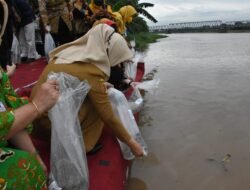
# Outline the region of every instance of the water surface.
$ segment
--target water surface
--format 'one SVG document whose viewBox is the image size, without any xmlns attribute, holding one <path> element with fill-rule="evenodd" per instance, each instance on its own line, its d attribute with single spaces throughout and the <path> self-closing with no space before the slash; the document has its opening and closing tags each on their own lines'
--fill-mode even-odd
<svg viewBox="0 0 250 190">
<path fill-rule="evenodd" d="M 250 104 L 250 32 L 241 34 L 173 34 L 157 43 L 151 45 L 146 55 L 147 71 L 157 66 L 158 71 L 155 76 L 161 80 L 158 90 L 153 95 L 147 94 L 145 106 L 141 118 L 142 132 L 149 147 L 150 152 L 148 157 L 141 160 L 136 160 L 133 164 L 131 176 L 130 190 L 230 190 L 250 190 L 250 184 Z M 226 158 L 227 153 L 232 157 Z"/>
</svg>

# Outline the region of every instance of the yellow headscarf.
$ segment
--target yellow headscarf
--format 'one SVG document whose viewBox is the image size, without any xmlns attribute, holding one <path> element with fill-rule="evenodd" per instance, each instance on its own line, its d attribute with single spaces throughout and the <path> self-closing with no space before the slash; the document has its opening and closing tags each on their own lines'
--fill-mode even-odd
<svg viewBox="0 0 250 190">
<path fill-rule="evenodd" d="M 125 30 L 126 28 L 121 15 L 119 12 L 114 12 L 111 14 L 112 16 L 115 20 L 118 31 L 120 34 L 124 34 L 125 32 Z"/>
<path fill-rule="evenodd" d="M 125 6 L 124 6 L 120 8 L 119 13 L 121 14 L 124 24 L 129 23 L 131 23 L 133 19 L 133 17 L 136 13 L 137 15 L 137 12 L 133 6 L 129 5 Z"/>
<path fill-rule="evenodd" d="M 117 65 L 127 60 L 130 60 L 133 56 L 132 52 L 129 48 L 124 38 L 119 34 L 114 32 L 114 29 L 109 26 L 105 24 L 98 24 L 89 30 L 89 32 L 82 37 L 70 43 L 65 44 L 57 48 L 50 52 L 49 57 L 50 55 L 50 60 L 56 59 L 55 64 L 71 64 L 75 62 L 87 63 L 91 63 L 95 65 L 100 69 L 108 76 L 110 75 L 110 67 Z"/>
</svg>

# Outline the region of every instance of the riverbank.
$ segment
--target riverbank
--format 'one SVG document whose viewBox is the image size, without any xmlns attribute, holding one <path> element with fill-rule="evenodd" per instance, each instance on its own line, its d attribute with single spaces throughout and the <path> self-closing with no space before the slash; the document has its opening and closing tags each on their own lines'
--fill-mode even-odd
<svg viewBox="0 0 250 190">
<path fill-rule="evenodd" d="M 161 34 L 157 33 L 143 32 L 135 34 L 131 35 L 133 34 L 130 34 L 128 36 L 128 38 L 131 42 L 131 40 L 135 40 L 135 44 L 136 44 L 135 48 L 137 51 L 141 51 L 141 52 L 146 50 L 147 49 L 149 44 L 152 43 L 158 42 L 157 41 L 158 39 L 165 38 L 168 36 L 166 35 Z"/>
<path fill-rule="evenodd" d="M 174 29 L 168 29 L 161 32 L 168 34 L 175 33 L 246 33 L 250 32 L 250 28 L 240 28 L 220 27 L 219 28 L 217 27 L 212 28 L 208 27 L 204 27 L 200 28 L 190 28 Z"/>
</svg>

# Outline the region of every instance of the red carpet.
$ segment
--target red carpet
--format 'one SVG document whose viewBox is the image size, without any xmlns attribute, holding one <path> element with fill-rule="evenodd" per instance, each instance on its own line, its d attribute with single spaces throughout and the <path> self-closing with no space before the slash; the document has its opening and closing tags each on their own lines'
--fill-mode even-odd
<svg viewBox="0 0 250 190">
<path fill-rule="evenodd" d="M 46 64 L 46 61 L 43 57 L 35 62 L 29 63 L 31 64 L 18 64 L 16 65 L 17 67 L 15 74 L 11 77 L 11 80 L 13 83 L 14 88 L 19 88 L 29 84 L 36 81 L 43 70 Z"/>
<path fill-rule="evenodd" d="M 112 133 L 108 128 L 105 128 L 99 143 L 103 145 L 103 148 L 94 154 L 87 156 L 88 161 L 90 182 L 90 186 L 89 190 L 125 190 L 127 175 L 129 170 L 130 162 L 123 159 L 120 148 L 116 139 Z M 32 86 L 25 86 L 35 82 L 38 78 L 46 64 L 45 59 L 41 59 L 37 61 L 29 64 L 21 64 L 17 66 L 17 70 L 15 74 L 11 79 L 13 85 L 16 89 L 20 89 L 16 92 L 22 96 L 29 96 Z M 41 155 L 41 156 L 49 169 L 50 145 L 46 142 L 38 141 L 37 139 L 33 139 L 34 143 Z M 135 81 L 141 81 L 144 73 L 144 64 L 138 64 L 137 76 Z M 126 96 L 129 97 L 134 89 L 130 88 L 126 93 Z"/>
<path fill-rule="evenodd" d="M 15 74 L 11 77 L 11 81 L 13 86 L 17 91 L 17 93 L 21 96 L 29 96 L 32 87 L 39 77 L 43 69 L 46 65 L 46 59 L 44 58 L 42 58 L 38 60 L 29 64 L 18 64 L 16 65 L 17 67 Z"/>
</svg>

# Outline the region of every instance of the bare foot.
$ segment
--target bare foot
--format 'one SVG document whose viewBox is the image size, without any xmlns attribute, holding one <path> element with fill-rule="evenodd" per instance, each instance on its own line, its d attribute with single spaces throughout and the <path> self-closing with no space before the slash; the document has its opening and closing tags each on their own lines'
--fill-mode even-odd
<svg viewBox="0 0 250 190">
<path fill-rule="evenodd" d="M 128 145 L 130 148 L 132 152 L 136 157 L 140 157 L 143 156 L 143 149 L 139 143 L 133 138 L 131 138 L 128 143 Z"/>
</svg>

